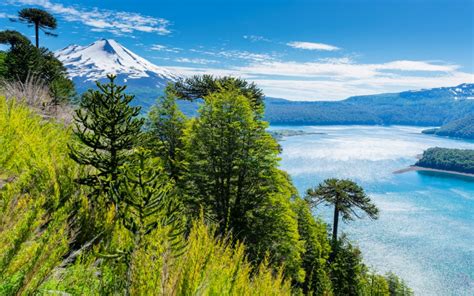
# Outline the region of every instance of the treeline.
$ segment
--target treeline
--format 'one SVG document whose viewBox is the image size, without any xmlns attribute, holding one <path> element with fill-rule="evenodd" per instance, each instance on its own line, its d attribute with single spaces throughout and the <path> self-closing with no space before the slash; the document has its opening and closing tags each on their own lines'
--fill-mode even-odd
<svg viewBox="0 0 474 296">
<path fill-rule="evenodd" d="M 452 149 L 435 147 L 427 149 L 423 154 L 422 158 L 416 163 L 416 166 L 445 170 L 467 173 L 474 174 L 474 150 L 468 149 Z"/>
<path fill-rule="evenodd" d="M 447 88 L 415 92 L 404 92 L 396 94 L 387 94 L 353 97 L 343 101 L 331 102 L 296 102 L 279 99 L 267 98 L 265 118 L 272 124 L 308 125 L 327 124 L 365 124 L 369 125 L 380 124 L 421 125 L 419 126 L 441 125 L 466 116 L 474 111 L 474 101 L 465 99 L 456 100 Z"/>
<path fill-rule="evenodd" d="M 428 134 L 433 134 L 441 136 L 445 136 L 452 137 L 468 139 L 474 139 L 474 115 L 470 115 L 460 119 L 448 123 L 438 128 L 428 129 L 423 131 L 423 133 Z"/>
</svg>

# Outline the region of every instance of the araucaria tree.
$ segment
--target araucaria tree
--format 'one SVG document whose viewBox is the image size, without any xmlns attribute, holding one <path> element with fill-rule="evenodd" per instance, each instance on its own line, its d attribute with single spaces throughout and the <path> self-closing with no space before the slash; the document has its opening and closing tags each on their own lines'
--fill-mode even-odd
<svg viewBox="0 0 474 296">
<path fill-rule="evenodd" d="M 377 219 L 379 211 L 377 207 L 372 203 L 370 199 L 365 193 L 362 187 L 361 187 L 351 180 L 330 178 L 326 180 L 316 188 L 307 189 L 307 197 L 313 206 L 323 203 L 334 206 L 333 229 L 332 239 L 333 243 L 337 242 L 338 225 L 340 213 L 343 221 L 349 221 L 354 220 L 354 216 L 358 218 L 361 217 L 357 210 L 361 210 L 367 214 L 370 219 Z"/>
<path fill-rule="evenodd" d="M 170 87 L 175 93 L 177 97 L 187 100 L 204 99 L 210 94 L 224 90 L 239 90 L 239 92 L 250 100 L 250 104 L 254 107 L 259 108 L 263 107 L 264 93 L 255 83 L 250 83 L 242 79 L 230 76 L 217 77 L 210 75 L 204 75 L 200 76 L 196 75 L 186 79 L 180 80 Z"/>
<path fill-rule="evenodd" d="M 132 150 L 141 139 L 141 130 L 144 120 L 137 118 L 141 108 L 128 106 L 135 96 L 124 94 L 125 86 L 115 85 L 115 76 L 108 74 L 109 84 L 96 83 L 99 90 L 90 90 L 84 94 L 79 108 L 76 112 L 76 127 L 74 132 L 78 139 L 78 145 L 70 145 L 70 157 L 80 164 L 94 167 L 87 176 L 79 180 L 80 183 L 93 187 L 95 193 L 106 193 L 109 198 L 108 202 L 112 202 L 117 205 L 113 194 L 109 194 L 112 185 L 117 183 L 119 175 L 119 169 L 127 160 Z"/>
<path fill-rule="evenodd" d="M 53 30 L 57 28 L 57 23 L 55 18 L 51 14 L 46 11 L 40 9 L 34 8 L 26 8 L 18 11 L 19 21 L 35 27 L 35 44 L 38 49 L 39 47 L 39 30 L 41 29 L 46 35 L 53 36 L 58 36 L 49 30 Z"/>
</svg>

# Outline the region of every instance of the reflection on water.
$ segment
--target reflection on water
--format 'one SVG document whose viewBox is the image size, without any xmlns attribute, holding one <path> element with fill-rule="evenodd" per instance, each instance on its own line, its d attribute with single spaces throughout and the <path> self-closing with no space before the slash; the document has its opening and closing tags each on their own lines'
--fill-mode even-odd
<svg viewBox="0 0 474 296">
<path fill-rule="evenodd" d="M 341 229 L 360 246 L 367 263 L 382 273 L 392 270 L 404 278 L 415 291 L 417 295 L 474 295 L 474 179 L 466 177 L 429 172 L 410 172 L 402 174 L 393 174 L 392 172 L 406 167 L 416 162 L 416 156 L 429 147 L 466 148 L 474 149 L 474 142 L 451 139 L 421 134 L 422 128 L 409 127 L 328 126 L 316 127 L 271 127 L 277 129 L 282 128 L 324 133 L 320 134 L 286 137 L 281 143 L 283 149 L 282 158 L 282 168 L 289 172 L 295 184 L 301 193 L 329 177 L 350 178 L 362 185 L 371 196 L 382 212 L 379 220 L 373 221 L 366 218 L 347 225 L 343 224 Z M 315 210 L 315 214 L 323 217 L 330 222 L 331 212 L 325 208 Z"/>
</svg>

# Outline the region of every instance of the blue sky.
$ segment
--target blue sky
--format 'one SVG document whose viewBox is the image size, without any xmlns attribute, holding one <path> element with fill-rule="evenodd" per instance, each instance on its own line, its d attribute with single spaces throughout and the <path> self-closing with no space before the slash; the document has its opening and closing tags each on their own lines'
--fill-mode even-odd
<svg viewBox="0 0 474 296">
<path fill-rule="evenodd" d="M 400 0 L 396 1 L 378 0 L 287 1 L 273 0 L 210 1 L 94 0 L 73 1 L 65 0 L 6 0 L 0 7 L 0 28 L 16 29 L 28 36 L 32 36 L 34 30 L 21 24 L 11 23 L 8 18 L 24 7 L 40 7 L 49 11 L 59 19 L 58 38 L 41 36 L 41 43 L 54 51 L 70 44 L 86 45 L 100 38 L 112 38 L 131 50 L 156 64 L 185 75 L 208 73 L 219 75 L 236 75 L 256 82 L 270 96 L 304 100 L 337 100 L 356 95 L 455 85 L 465 82 L 474 83 L 474 0 L 454 0 Z"/>
</svg>

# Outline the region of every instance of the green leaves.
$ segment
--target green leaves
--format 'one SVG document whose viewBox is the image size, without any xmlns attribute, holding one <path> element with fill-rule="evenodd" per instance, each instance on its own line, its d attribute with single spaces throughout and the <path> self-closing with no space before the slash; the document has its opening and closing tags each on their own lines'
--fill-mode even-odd
<svg viewBox="0 0 474 296">
<path fill-rule="evenodd" d="M 168 89 L 173 91 L 180 99 L 193 100 L 201 98 L 206 99 L 209 95 L 223 91 L 234 91 L 238 90 L 239 93 L 247 98 L 254 110 L 263 113 L 264 95 L 261 89 L 259 89 L 255 83 L 250 83 L 242 79 L 229 76 L 219 77 L 215 77 L 211 75 L 204 75 L 200 76 L 194 76 L 177 82 L 173 85 L 169 85 Z"/>
<path fill-rule="evenodd" d="M 141 139 L 141 130 L 144 120 L 137 118 L 140 108 L 128 106 L 134 96 L 124 94 L 125 86 L 119 86 L 114 83 L 115 76 L 109 75 L 109 84 L 103 84 L 97 83 L 99 90 L 90 90 L 84 95 L 79 108 L 76 112 L 76 127 L 74 132 L 79 142 L 70 146 L 70 157 L 80 164 L 93 167 L 94 171 L 89 172 L 88 176 L 78 181 L 94 188 L 96 192 L 106 192 L 111 189 L 112 184 L 118 182 L 119 168 L 126 163 L 132 150 Z M 108 201 L 115 203 L 111 194 Z"/>
</svg>

